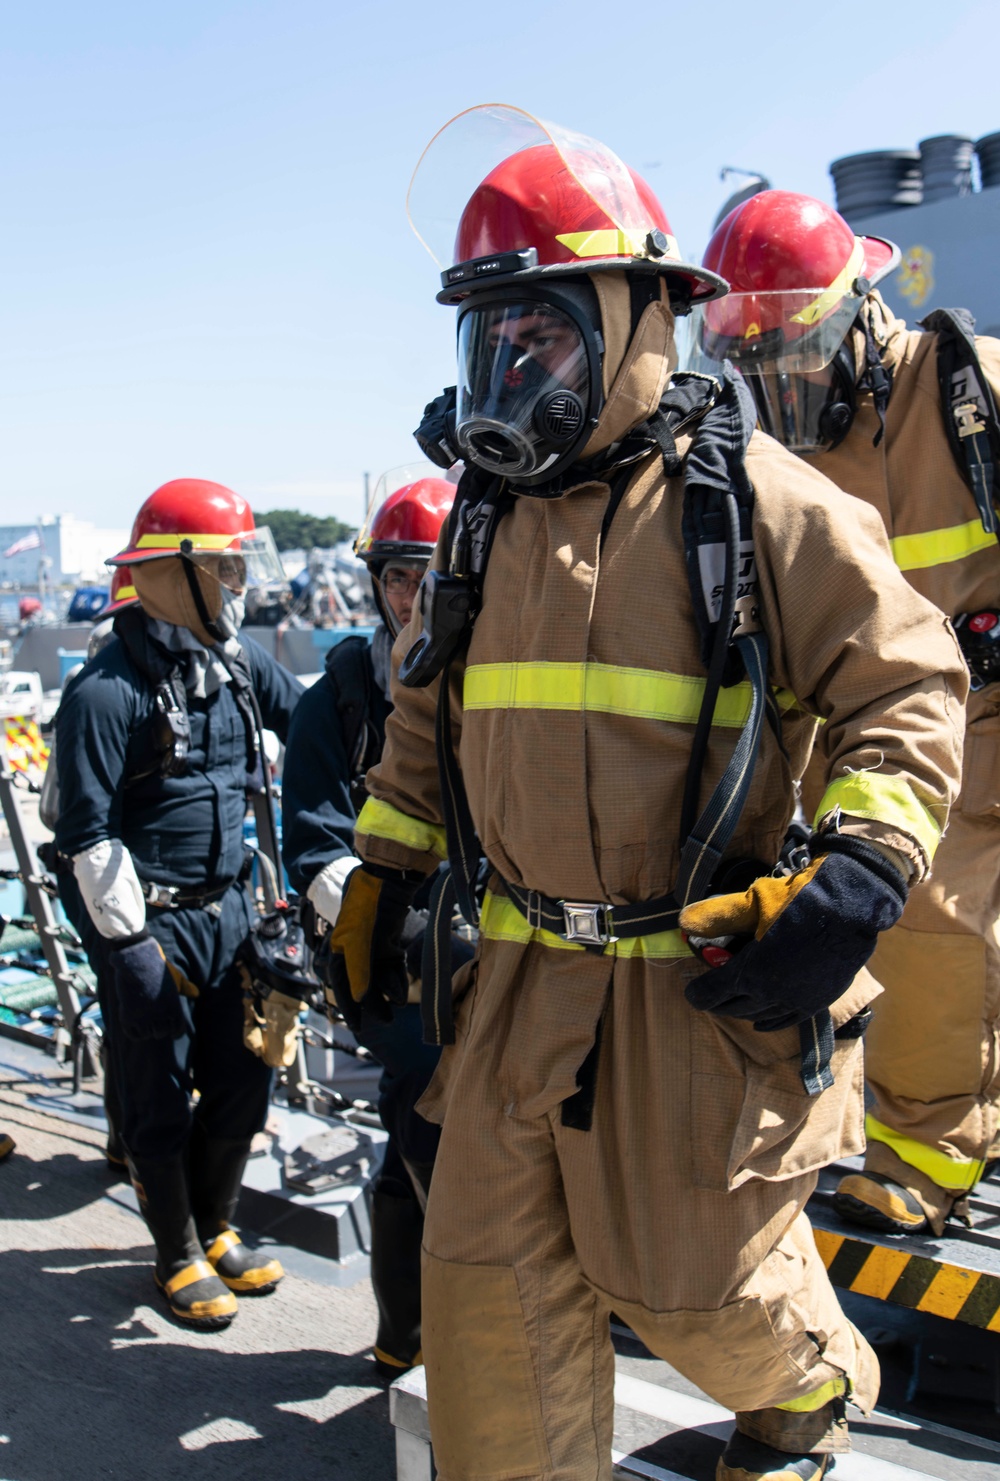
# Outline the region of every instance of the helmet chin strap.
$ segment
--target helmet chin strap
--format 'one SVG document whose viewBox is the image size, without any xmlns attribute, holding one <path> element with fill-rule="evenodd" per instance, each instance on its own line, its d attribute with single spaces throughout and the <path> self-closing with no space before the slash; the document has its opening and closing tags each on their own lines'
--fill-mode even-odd
<svg viewBox="0 0 1000 1481">
<path fill-rule="evenodd" d="M 192 558 L 193 546 L 191 540 L 182 540 L 180 549 L 183 569 L 200 620 L 204 629 L 216 643 L 222 645 L 226 642 L 228 635 L 209 614 L 202 589 L 199 581 L 197 568 Z"/>
</svg>

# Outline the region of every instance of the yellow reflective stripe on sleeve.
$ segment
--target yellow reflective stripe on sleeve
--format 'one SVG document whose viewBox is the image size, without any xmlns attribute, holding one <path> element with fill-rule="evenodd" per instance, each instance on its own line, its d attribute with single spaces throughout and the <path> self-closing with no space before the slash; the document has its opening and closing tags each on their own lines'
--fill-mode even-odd
<svg viewBox="0 0 1000 1481">
<path fill-rule="evenodd" d="M 976 1185 L 983 1175 L 985 1164 L 981 1161 L 953 1157 L 936 1149 L 895 1131 L 876 1120 L 872 1115 L 867 1114 L 865 1124 L 868 1141 L 877 1141 L 889 1146 L 901 1160 L 924 1174 L 943 1189 L 968 1191 Z"/>
<path fill-rule="evenodd" d="M 899 829 L 915 839 L 925 851 L 928 860 L 932 859 L 941 837 L 941 828 L 925 805 L 919 801 L 908 782 L 902 776 L 863 771 L 834 779 L 827 789 L 813 820 L 817 824 L 824 815 L 838 807 L 845 813 L 878 821 Z"/>
<path fill-rule="evenodd" d="M 788 1412 L 811 1413 L 823 1407 L 834 1399 L 846 1393 L 847 1385 L 845 1378 L 837 1378 L 829 1381 L 819 1389 L 811 1393 L 783 1403 L 775 1404 L 775 1408 Z"/>
<path fill-rule="evenodd" d="M 509 898 L 497 896 L 486 891 L 480 916 L 480 933 L 487 939 L 527 944 L 532 943 L 563 950 L 582 951 L 586 949 L 580 943 L 567 941 L 552 932 L 531 927 L 516 905 Z M 679 930 L 673 930 L 611 942 L 604 950 L 605 955 L 654 959 L 682 959 L 693 955 Z"/>
<path fill-rule="evenodd" d="M 365 802 L 356 824 L 358 834 L 395 841 L 420 852 L 434 853 L 442 859 L 447 858 L 445 826 L 431 824 L 407 815 L 386 802 L 369 797 Z"/>
<path fill-rule="evenodd" d="M 464 710 L 513 709 L 593 711 L 682 723 L 696 723 L 706 684 L 705 678 L 597 663 L 512 662 L 471 665 L 465 670 L 463 698 Z M 752 691 L 747 681 L 720 691 L 713 723 L 721 726 L 743 727 L 749 715 Z"/>
<path fill-rule="evenodd" d="M 135 549 L 156 548 L 154 549 L 180 548 L 181 543 L 186 540 L 191 542 L 195 550 L 223 550 L 238 542 L 245 535 L 253 532 L 247 531 L 233 534 L 179 533 L 158 533 L 141 536 L 135 545 Z"/>
<path fill-rule="evenodd" d="M 904 571 L 924 569 L 956 561 L 983 550 L 996 547 L 998 537 L 984 530 L 980 520 L 976 519 L 964 524 L 918 534 L 897 536 L 891 540 L 892 553 L 898 568 Z"/>
</svg>

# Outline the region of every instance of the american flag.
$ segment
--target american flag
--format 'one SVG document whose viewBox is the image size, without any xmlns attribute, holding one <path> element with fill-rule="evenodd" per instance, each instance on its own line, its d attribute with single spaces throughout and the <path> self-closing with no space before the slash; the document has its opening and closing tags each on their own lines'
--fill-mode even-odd
<svg viewBox="0 0 1000 1481">
<path fill-rule="evenodd" d="M 42 548 L 42 539 L 40 533 L 36 528 L 12 544 L 2 553 L 4 559 L 13 557 L 37 548 Z"/>
</svg>

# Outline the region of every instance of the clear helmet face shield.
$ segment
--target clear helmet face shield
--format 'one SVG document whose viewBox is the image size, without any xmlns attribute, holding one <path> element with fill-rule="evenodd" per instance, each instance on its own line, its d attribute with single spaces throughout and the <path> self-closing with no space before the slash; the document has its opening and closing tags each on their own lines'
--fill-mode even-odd
<svg viewBox="0 0 1000 1481">
<path fill-rule="evenodd" d="M 523 288 L 516 296 L 471 300 L 459 310 L 456 439 L 465 459 L 489 471 L 529 484 L 553 477 L 577 458 L 595 424 L 601 396 L 601 336 L 583 305 L 593 290 L 583 283 L 528 296 Z"/>
<path fill-rule="evenodd" d="M 732 293 L 722 300 L 695 306 L 680 332 L 685 335 L 680 364 L 686 370 L 719 376 L 727 360 L 742 374 L 755 398 L 761 428 L 795 453 L 815 453 L 831 449 L 845 436 L 853 416 L 855 375 L 849 335 L 865 300 L 855 291 L 800 289 L 765 293 Z"/>
<path fill-rule="evenodd" d="M 439 129 L 421 155 L 409 186 L 406 207 L 411 227 L 440 269 L 455 263 L 456 238 L 464 206 L 495 167 L 511 155 L 538 146 L 554 145 L 576 184 L 638 253 L 654 223 L 629 170 L 617 155 L 600 141 L 539 118 L 514 106 L 487 103 L 467 109 Z"/>
</svg>

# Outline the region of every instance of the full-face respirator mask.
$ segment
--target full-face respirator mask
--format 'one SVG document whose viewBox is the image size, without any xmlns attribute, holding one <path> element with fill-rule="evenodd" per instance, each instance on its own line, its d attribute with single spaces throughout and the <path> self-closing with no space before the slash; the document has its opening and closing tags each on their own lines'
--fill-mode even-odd
<svg viewBox="0 0 1000 1481">
<path fill-rule="evenodd" d="M 473 295 L 460 306 L 458 326 L 458 366 L 455 438 L 464 460 L 528 488 L 550 480 L 576 462 L 596 425 L 602 402 L 601 359 L 604 348 L 596 293 L 588 282 L 563 282 L 556 284 L 512 286 L 506 294 Z"/>
</svg>

